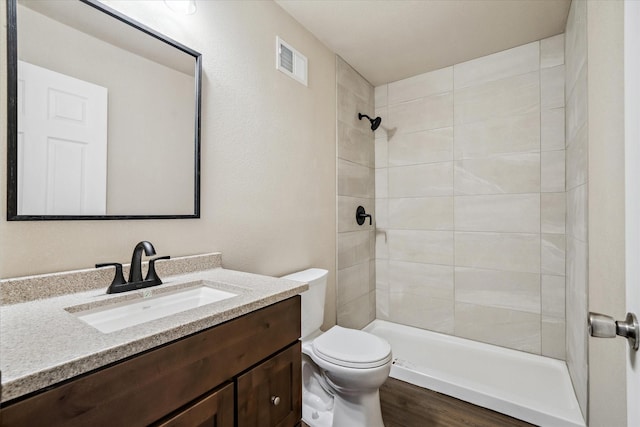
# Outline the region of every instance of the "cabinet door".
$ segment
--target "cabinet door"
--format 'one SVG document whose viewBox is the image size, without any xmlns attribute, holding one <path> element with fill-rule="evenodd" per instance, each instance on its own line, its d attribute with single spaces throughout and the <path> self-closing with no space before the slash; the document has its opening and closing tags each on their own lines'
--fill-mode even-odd
<svg viewBox="0 0 640 427">
<path fill-rule="evenodd" d="M 154 425 L 154 427 L 234 427 L 234 389 L 233 384 L 229 384 L 207 395 L 175 414 L 170 416 Z"/>
<path fill-rule="evenodd" d="M 297 425 L 301 418 L 301 404 L 302 400 L 301 379 L 301 346 L 299 342 L 291 346 L 237 378 L 237 427 L 292 427 Z"/>
</svg>

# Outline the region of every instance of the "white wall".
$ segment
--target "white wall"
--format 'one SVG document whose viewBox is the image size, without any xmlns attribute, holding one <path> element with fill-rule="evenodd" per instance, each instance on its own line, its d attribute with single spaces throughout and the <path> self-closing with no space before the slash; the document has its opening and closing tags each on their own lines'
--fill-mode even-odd
<svg viewBox="0 0 640 427">
<path fill-rule="evenodd" d="M 182 16 L 174 14 L 159 1 L 112 1 L 112 5 L 130 16 L 203 54 L 202 149 L 202 218 L 193 220 L 6 222 L 6 203 L 0 203 L 0 278 L 91 267 L 98 261 L 128 262 L 135 242 L 145 239 L 153 242 L 159 254 L 184 255 L 215 251 L 223 251 L 223 267 L 275 276 L 314 266 L 328 269 L 330 273 L 325 324 L 335 324 L 336 172 L 335 121 L 336 116 L 335 55 L 273 2 L 254 1 L 228 2 L 199 1 L 196 15 Z M 309 86 L 305 87 L 275 69 L 275 38 L 277 34 L 309 58 Z M 6 58 L 6 2 L 0 2 L 0 58 Z M 6 90 L 0 92 L 0 122 L 6 123 Z M 6 129 L 0 132 L 0 152 L 6 152 Z M 0 87 L 6 87 L 6 70 L 0 69 Z M 0 188 L 0 200 L 7 200 L 4 179 Z M 6 163 L 1 161 L 0 176 L 6 177 Z M 144 191 L 147 183 L 137 183 L 137 191 Z"/>
</svg>

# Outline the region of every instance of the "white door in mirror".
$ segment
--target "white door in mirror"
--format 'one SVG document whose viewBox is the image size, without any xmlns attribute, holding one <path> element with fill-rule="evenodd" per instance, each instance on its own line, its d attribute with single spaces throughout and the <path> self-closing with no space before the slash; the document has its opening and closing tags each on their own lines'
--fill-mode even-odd
<svg viewBox="0 0 640 427">
<path fill-rule="evenodd" d="M 107 139 L 107 120 L 108 92 L 106 88 L 18 60 L 18 140 L 18 215 L 106 215 Z"/>
</svg>

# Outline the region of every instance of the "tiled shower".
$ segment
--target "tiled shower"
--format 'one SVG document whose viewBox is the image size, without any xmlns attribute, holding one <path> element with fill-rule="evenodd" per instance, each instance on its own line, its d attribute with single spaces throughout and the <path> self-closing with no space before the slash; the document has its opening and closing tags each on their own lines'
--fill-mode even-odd
<svg viewBox="0 0 640 427">
<path fill-rule="evenodd" d="M 582 270 L 586 263 L 586 238 L 584 231 L 585 190 L 584 125 L 583 55 L 580 27 L 584 22 L 573 4 L 567 27 L 567 41 L 562 34 L 511 49 L 367 90 L 367 82 L 338 57 L 338 266 L 337 289 L 338 324 L 358 328 L 377 318 L 569 361 L 568 362 L 581 407 L 586 408 L 586 339 L 580 313 L 586 314 L 586 285 Z M 359 203 L 375 216 L 375 228 L 356 225 L 354 215 Z M 372 135 L 367 121 L 357 121 L 357 112 L 382 116 L 382 126 Z M 565 115 L 565 78 L 568 85 Z"/>
</svg>

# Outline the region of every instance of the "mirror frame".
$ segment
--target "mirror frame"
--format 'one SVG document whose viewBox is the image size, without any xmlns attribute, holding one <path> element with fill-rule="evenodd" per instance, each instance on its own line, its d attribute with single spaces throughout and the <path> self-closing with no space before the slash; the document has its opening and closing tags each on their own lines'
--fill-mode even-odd
<svg viewBox="0 0 640 427">
<path fill-rule="evenodd" d="M 200 159 L 201 145 L 200 141 L 201 125 L 202 58 L 201 54 L 162 34 L 150 28 L 95 0 L 77 0 L 80 2 L 95 8 L 111 17 L 131 26 L 138 30 L 194 57 L 195 63 L 195 133 L 194 142 L 195 146 L 194 167 L 194 213 L 185 215 L 19 215 L 17 211 L 18 206 L 17 193 L 18 184 L 17 137 L 17 66 L 18 62 L 17 35 L 17 0 L 7 0 L 7 108 L 7 137 L 7 221 L 77 220 L 129 220 L 152 219 L 179 219 L 200 218 Z"/>
</svg>

